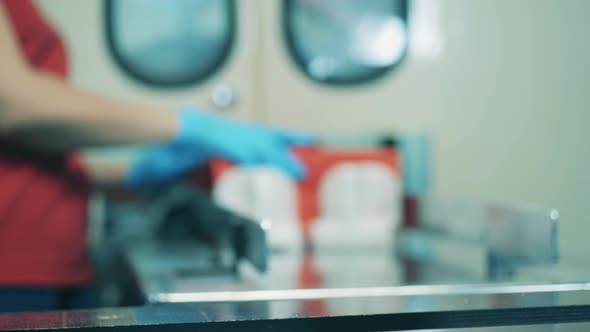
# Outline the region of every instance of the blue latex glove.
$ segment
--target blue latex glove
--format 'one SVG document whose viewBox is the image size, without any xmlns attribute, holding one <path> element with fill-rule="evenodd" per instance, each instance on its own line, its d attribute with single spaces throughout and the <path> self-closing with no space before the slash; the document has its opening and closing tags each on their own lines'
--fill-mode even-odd
<svg viewBox="0 0 590 332">
<path fill-rule="evenodd" d="M 170 182 L 201 165 L 206 159 L 204 154 L 193 146 L 179 142 L 172 142 L 172 143 L 153 146 L 141 151 L 131 164 L 126 181 L 127 187 L 131 189 L 139 189 L 161 185 Z"/>
<path fill-rule="evenodd" d="M 301 179 L 305 177 L 306 173 L 305 167 L 297 157 L 290 150 L 291 145 L 308 145 L 312 143 L 312 137 L 307 134 L 277 129 L 233 120 L 208 112 L 197 111 L 187 108 L 179 112 L 181 127 L 175 142 L 194 146 L 208 158 L 222 158 L 241 165 L 268 165 L 278 167 L 296 179 Z"/>
<path fill-rule="evenodd" d="M 185 109 L 178 112 L 180 127 L 179 132 L 173 142 L 150 147 L 144 150 L 132 162 L 126 181 L 127 186 L 132 189 L 137 189 L 165 184 L 179 177 L 213 158 L 221 158 L 243 165 L 268 165 L 275 166 L 283 170 L 296 179 L 300 179 L 306 176 L 305 166 L 291 152 L 289 148 L 293 145 L 308 145 L 312 143 L 312 139 L 310 135 L 230 120 L 211 113 Z"/>
</svg>

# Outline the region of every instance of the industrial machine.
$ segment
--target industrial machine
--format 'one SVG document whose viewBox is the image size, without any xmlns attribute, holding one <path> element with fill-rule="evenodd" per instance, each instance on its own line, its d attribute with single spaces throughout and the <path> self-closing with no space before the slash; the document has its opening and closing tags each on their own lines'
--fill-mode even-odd
<svg viewBox="0 0 590 332">
<path fill-rule="evenodd" d="M 44 330 L 71 330 L 96 331 L 103 329 L 155 331 L 300 331 L 331 330 L 354 331 L 391 331 L 433 329 L 485 328 L 477 331 L 498 331 L 493 327 L 506 326 L 500 331 L 525 331 L 584 330 L 590 327 L 590 283 L 571 281 L 566 274 L 559 280 L 518 278 L 527 269 L 545 269 L 555 271 L 557 256 L 556 237 L 558 214 L 555 210 L 428 198 L 421 200 L 418 224 L 399 230 L 390 248 L 350 247 L 345 250 L 317 248 L 294 252 L 274 252 L 266 247 L 266 233 L 271 230 L 262 223 L 237 216 L 217 206 L 201 192 L 181 187 L 168 188 L 164 196 L 169 207 L 160 210 L 165 218 L 153 224 L 150 243 L 137 240 L 122 246 L 122 266 L 134 287 L 136 307 L 70 312 L 34 313 L 4 315 L 0 317 L 0 329 L 11 331 Z M 164 206 L 154 195 L 146 209 Z"/>
<path fill-rule="evenodd" d="M 519 331 L 531 324 L 537 330 L 553 331 L 559 324 L 590 321 L 590 287 L 579 268 L 575 274 L 558 264 L 557 234 L 559 214 L 556 210 L 537 207 L 415 195 L 405 209 L 413 208 L 394 228 L 384 223 L 371 223 L 372 233 L 358 231 L 333 233 L 317 227 L 321 232 L 309 235 L 308 244 L 278 246 L 273 241 L 273 220 L 259 218 L 223 208 L 215 193 L 182 183 L 143 194 L 132 202 L 116 204 L 107 209 L 101 245 L 95 245 L 94 255 L 100 274 L 103 305 L 114 308 L 77 312 L 11 315 L 0 318 L 0 328 L 6 330 L 51 329 L 73 329 L 92 330 L 115 327 L 119 330 L 136 329 L 151 331 L 193 330 L 300 331 L 336 329 L 346 331 L 380 331 L 507 326 Z M 255 173 L 256 182 L 239 180 L 254 185 L 260 194 L 266 190 Z M 256 199 L 250 196 L 250 204 L 256 204 Z M 293 232 L 293 238 L 304 234 Z M 582 329 L 589 325 L 574 325 Z"/>
</svg>

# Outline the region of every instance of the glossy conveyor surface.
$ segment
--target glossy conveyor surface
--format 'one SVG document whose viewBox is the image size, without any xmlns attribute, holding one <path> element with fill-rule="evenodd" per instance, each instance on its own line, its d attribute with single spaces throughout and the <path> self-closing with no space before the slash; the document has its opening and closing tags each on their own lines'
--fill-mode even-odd
<svg viewBox="0 0 590 332">
<path fill-rule="evenodd" d="M 590 322 L 590 284 L 580 283 L 576 284 L 514 285 L 456 285 L 442 290 L 439 286 L 424 286 L 424 293 L 413 295 L 408 286 L 398 287 L 400 295 L 297 300 L 148 305 L 142 307 L 65 312 L 31 313 L 0 315 L 0 329 L 9 331 L 78 329 L 84 331 L 110 330 L 123 331 L 322 331 L 330 330 L 347 331 L 379 331 L 533 325 Z M 433 294 L 428 294 L 428 287 L 433 290 Z"/>
<path fill-rule="evenodd" d="M 455 266 L 438 262 L 422 262 L 409 260 L 396 256 L 393 251 L 383 250 L 317 250 L 305 252 L 285 252 L 275 253 L 269 256 L 268 271 L 261 273 L 248 268 L 247 264 L 236 274 L 228 272 L 213 273 L 199 265 L 195 255 L 187 255 L 185 251 L 170 251 L 166 253 L 143 247 L 129 252 L 127 261 L 146 303 L 275 300 L 350 297 L 389 295 L 399 295 L 399 286 L 418 286 L 409 289 L 423 289 L 418 285 L 442 285 L 489 284 L 504 283 L 514 281 L 509 278 L 497 279 L 490 277 L 485 271 L 486 255 L 482 253 L 470 263 L 463 266 Z M 517 282 L 544 283 L 542 276 L 532 277 Z M 581 280 L 563 280 L 568 282 Z"/>
</svg>

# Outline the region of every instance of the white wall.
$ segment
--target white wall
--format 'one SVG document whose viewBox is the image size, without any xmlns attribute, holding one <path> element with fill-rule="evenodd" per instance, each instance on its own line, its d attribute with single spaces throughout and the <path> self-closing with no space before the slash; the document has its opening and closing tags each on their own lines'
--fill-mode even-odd
<svg viewBox="0 0 590 332">
<path fill-rule="evenodd" d="M 423 110 L 429 128 L 438 140 L 436 162 L 437 189 L 442 192 L 509 201 L 530 202 L 559 209 L 562 218 L 560 243 L 565 256 L 590 255 L 587 244 L 590 227 L 590 216 L 587 206 L 590 196 L 590 148 L 587 144 L 590 125 L 590 45 L 588 41 L 590 1 L 582 0 L 447 0 L 443 15 L 447 39 L 443 57 L 432 68 L 434 75 L 423 75 L 425 92 L 435 91 L 429 108 Z"/>
<path fill-rule="evenodd" d="M 590 148 L 586 143 L 590 120 L 590 59 L 589 24 L 590 0 L 430 0 L 440 5 L 439 21 L 443 47 L 433 58 L 409 56 L 401 67 L 384 81 L 365 89 L 385 89 L 388 99 L 374 100 L 370 98 L 354 101 L 354 92 L 346 92 L 347 97 L 332 99 L 313 98 L 329 90 L 310 85 L 301 87 L 305 81 L 277 48 L 283 45 L 267 40 L 261 40 L 260 59 L 264 59 L 263 73 L 257 73 L 255 89 L 265 98 L 263 114 L 298 125 L 319 129 L 357 129 L 426 130 L 435 139 L 435 159 L 434 170 L 436 191 L 460 196 L 507 201 L 528 202 L 559 209 L 562 217 L 560 242 L 565 256 L 590 255 L 587 245 L 590 222 L 586 206 L 590 196 Z M 103 38 L 99 18 L 87 9 L 83 14 L 69 6 L 73 1 L 61 0 L 39 0 L 72 40 L 74 46 L 74 83 L 112 95 L 137 98 L 136 88 L 129 86 L 109 86 L 107 76 L 121 73 L 106 63 L 106 51 L 95 47 Z M 294 99 L 306 109 L 316 112 L 339 110 L 339 119 L 317 117 L 312 124 L 305 112 L 295 106 Z M 80 67 L 76 63 L 87 63 L 89 58 L 102 64 L 94 68 Z M 97 1 L 84 0 L 85 4 L 98 8 Z M 83 38 L 80 31 L 86 31 L 91 38 Z"/>
</svg>

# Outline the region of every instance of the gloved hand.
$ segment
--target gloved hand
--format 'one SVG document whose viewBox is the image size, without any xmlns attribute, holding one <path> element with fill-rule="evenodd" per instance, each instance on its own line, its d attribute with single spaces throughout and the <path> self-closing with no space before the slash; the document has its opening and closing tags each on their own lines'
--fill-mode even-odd
<svg viewBox="0 0 590 332">
<path fill-rule="evenodd" d="M 205 162 L 206 158 L 204 154 L 193 146 L 179 142 L 173 142 L 169 143 L 148 147 L 138 152 L 137 156 L 133 157 L 126 179 L 126 184 L 129 189 L 139 189 L 161 185 L 169 182 L 196 168 Z"/>
<path fill-rule="evenodd" d="M 306 176 L 305 168 L 296 156 L 292 154 L 289 148 L 293 145 L 308 145 L 312 143 L 312 139 L 310 135 L 231 120 L 212 113 L 193 110 L 186 108 L 178 112 L 180 127 L 177 135 L 172 142 L 147 148 L 139 153 L 138 157 L 133 158 L 127 177 L 127 186 L 132 189 L 160 185 L 170 181 L 214 158 L 222 158 L 241 165 L 266 165 L 275 166 L 283 170 L 296 179 L 300 179 Z"/>
<path fill-rule="evenodd" d="M 291 145 L 310 145 L 313 140 L 311 136 L 303 133 L 293 132 L 228 119 L 212 113 L 193 110 L 186 108 L 179 113 L 181 127 L 177 136 L 175 142 L 194 146 L 208 158 L 222 158 L 241 165 L 266 165 L 275 166 L 283 170 L 296 179 L 302 179 L 306 174 L 305 168 L 298 158 L 290 150 Z"/>
</svg>

